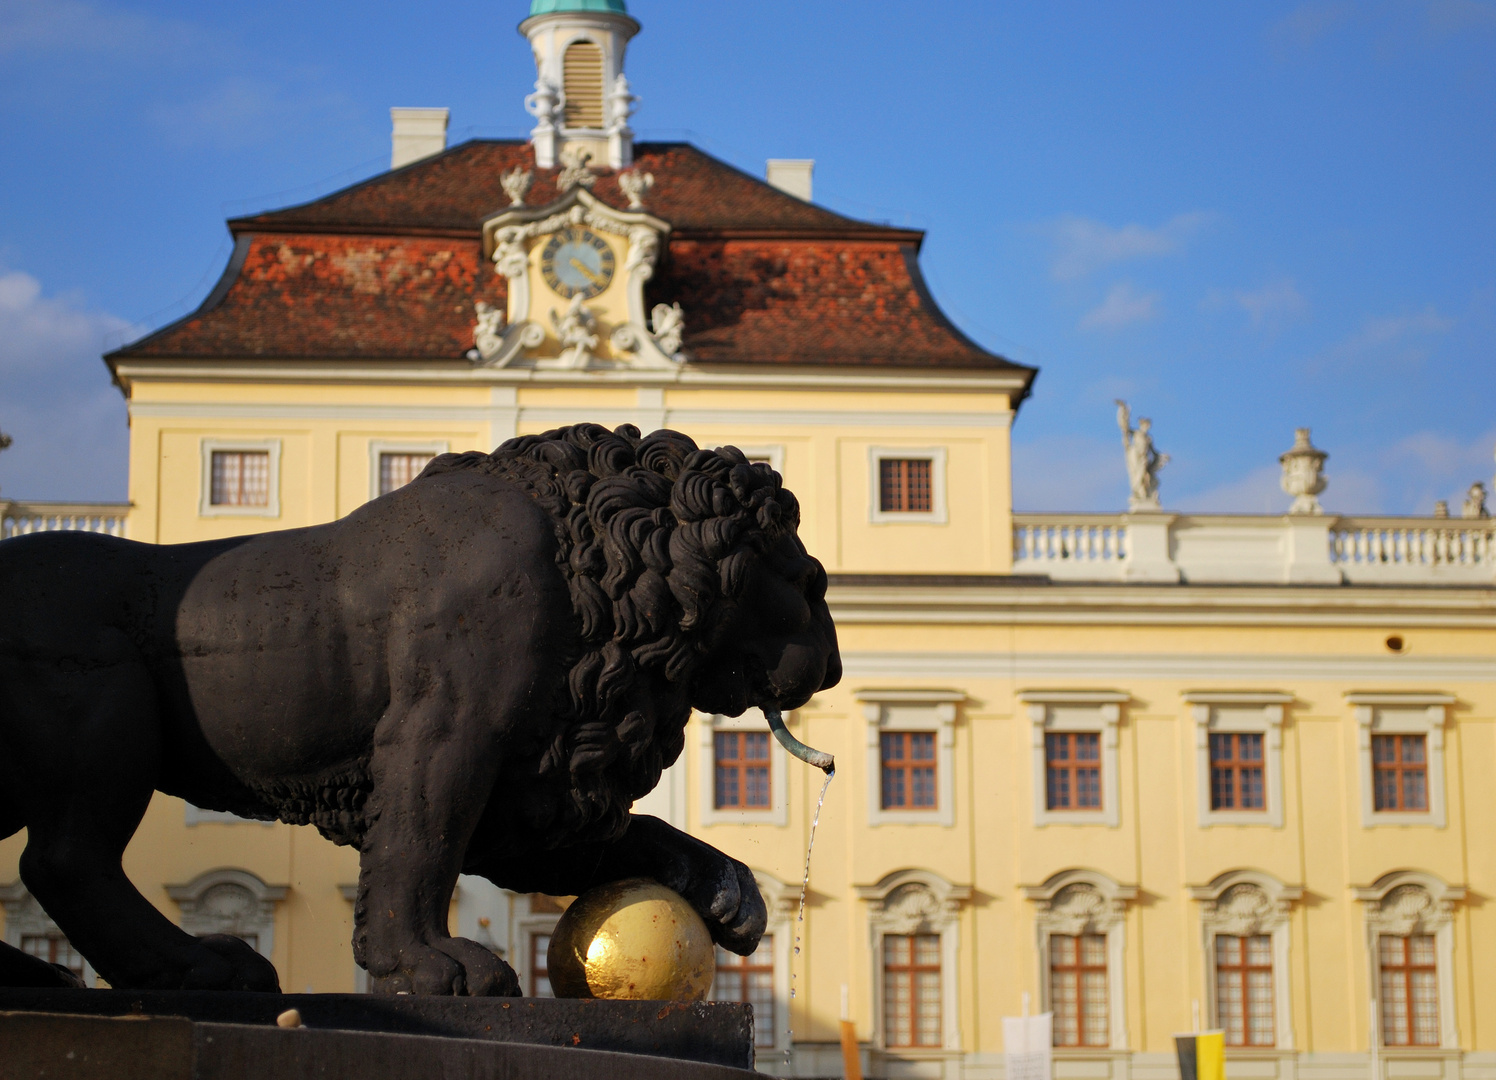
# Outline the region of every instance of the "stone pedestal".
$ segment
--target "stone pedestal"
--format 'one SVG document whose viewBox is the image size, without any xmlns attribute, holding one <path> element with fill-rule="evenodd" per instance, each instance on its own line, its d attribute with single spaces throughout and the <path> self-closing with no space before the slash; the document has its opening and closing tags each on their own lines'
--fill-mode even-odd
<svg viewBox="0 0 1496 1080">
<path fill-rule="evenodd" d="M 1170 531 L 1177 515 L 1159 512 L 1134 512 L 1124 518 L 1126 530 L 1126 549 L 1124 581 L 1143 583 L 1179 583 L 1181 574 L 1172 556 Z"/>
<path fill-rule="evenodd" d="M 0 990 L 0 1078 L 26 1080 L 64 1076 L 78 1080 L 300 1080 L 304 1078 L 363 1080 L 508 1080 L 730 1080 L 754 1076 L 752 1007 L 742 1004 L 447 998 L 52 990 Z M 276 1018 L 291 1008 L 300 1013 L 303 1027 L 278 1028 Z"/>
</svg>

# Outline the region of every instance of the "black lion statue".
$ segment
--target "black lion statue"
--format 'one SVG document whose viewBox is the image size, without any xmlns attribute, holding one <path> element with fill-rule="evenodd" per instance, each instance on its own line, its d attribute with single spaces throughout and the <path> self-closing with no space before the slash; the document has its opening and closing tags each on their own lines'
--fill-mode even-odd
<svg viewBox="0 0 1496 1080">
<path fill-rule="evenodd" d="M 0 543 L 0 838 L 29 830 L 20 870 L 26 886 L 103 978 L 116 988 L 277 990 L 276 970 L 238 938 L 187 936 L 144 899 L 122 872 L 121 857 L 155 790 L 249 818 L 310 825 L 361 854 L 353 949 L 382 993 L 518 995 L 516 974 L 487 948 L 448 934 L 447 909 L 459 872 L 482 875 L 509 889 L 567 895 L 622 877 L 649 876 L 683 893 L 724 947 L 745 955 L 758 945 L 767 913 L 748 868 L 656 819 L 629 812 L 680 753 L 691 708 L 736 716 L 750 706 L 794 709 L 841 676 L 823 569 L 797 539 L 798 503 L 775 472 L 731 447 L 707 451 L 679 433 L 580 425 L 511 440 L 493 452 L 440 456 L 410 484 L 331 524 L 201 543 L 153 546 L 91 533 L 38 533 Z M 64 980 L 54 968 L 0 945 L 0 983 L 40 985 Z"/>
</svg>

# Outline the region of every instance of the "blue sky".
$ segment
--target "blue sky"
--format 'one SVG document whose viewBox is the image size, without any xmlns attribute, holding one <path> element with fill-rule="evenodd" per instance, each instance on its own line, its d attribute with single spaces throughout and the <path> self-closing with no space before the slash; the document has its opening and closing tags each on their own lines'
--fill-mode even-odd
<svg viewBox="0 0 1496 1080">
<path fill-rule="evenodd" d="M 1127 493 L 1112 399 L 1126 396 L 1173 459 L 1161 477 L 1165 506 L 1186 510 L 1281 511 L 1276 459 L 1303 425 L 1329 453 L 1327 507 L 1346 513 L 1421 513 L 1493 474 L 1496 416 L 1496 3 L 1479 0 L 1323 0 L 1218 4 L 1060 0 L 1044 4 L 633 0 L 644 29 L 628 56 L 642 138 L 685 138 L 752 172 L 770 157 L 815 157 L 817 201 L 846 214 L 928 230 L 922 262 L 936 296 L 956 322 L 985 346 L 1043 369 L 1014 429 L 1016 498 L 1020 509 L 1121 509 Z M 533 64 L 515 26 L 528 7 L 521 1 L 215 4 L 105 0 L 0 0 L 0 426 L 17 440 L 0 458 L 0 492 L 12 497 L 114 499 L 125 496 L 126 413 L 97 354 L 191 310 L 211 288 L 230 252 L 224 217 L 309 199 L 385 168 L 390 105 L 451 106 L 453 138 L 524 135 Z"/>
</svg>

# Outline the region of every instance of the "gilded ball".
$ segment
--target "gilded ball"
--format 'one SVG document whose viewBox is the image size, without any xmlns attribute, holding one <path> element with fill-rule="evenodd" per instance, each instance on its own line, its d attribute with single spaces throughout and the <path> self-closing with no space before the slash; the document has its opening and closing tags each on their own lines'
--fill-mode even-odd
<svg viewBox="0 0 1496 1080">
<path fill-rule="evenodd" d="M 549 980 L 557 997 L 681 1001 L 703 1001 L 715 977 L 715 949 L 704 921 L 679 894 L 649 879 L 635 878 L 604 885 L 579 897 L 563 914 L 552 934 L 547 956 Z"/>
</svg>

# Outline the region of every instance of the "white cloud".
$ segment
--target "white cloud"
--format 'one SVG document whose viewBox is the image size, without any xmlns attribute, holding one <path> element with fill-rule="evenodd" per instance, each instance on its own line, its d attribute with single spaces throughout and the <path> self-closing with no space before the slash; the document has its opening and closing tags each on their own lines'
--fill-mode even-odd
<svg viewBox="0 0 1496 1080">
<path fill-rule="evenodd" d="M 1367 317 L 1360 328 L 1325 351 L 1321 356 L 1319 366 L 1340 366 L 1371 363 L 1415 365 L 1427 358 L 1429 339 L 1446 334 L 1456 326 L 1454 320 L 1439 313 L 1432 305 L 1427 305 L 1422 311 L 1394 316 Z"/>
<path fill-rule="evenodd" d="M 1074 216 L 1064 216 L 1050 228 L 1055 244 L 1055 254 L 1051 267 L 1052 275 L 1059 280 L 1076 280 L 1108 265 L 1143 258 L 1155 258 L 1180 252 L 1192 237 L 1214 218 L 1213 214 L 1201 210 L 1178 215 L 1155 229 L 1136 224 L 1114 227 L 1095 220 Z"/>
<path fill-rule="evenodd" d="M 1496 5 L 1480 0 L 1428 0 L 1428 21 L 1431 29 L 1440 34 L 1451 34 L 1463 31 L 1496 28 Z"/>
<path fill-rule="evenodd" d="M 1286 512 L 1291 499 L 1280 490 L 1281 468 L 1276 465 L 1264 465 L 1252 470 L 1244 475 L 1197 493 L 1180 498 L 1176 504 L 1180 510 L 1197 513 L 1238 513 L 1253 514 Z"/>
<path fill-rule="evenodd" d="M 45 297 L 40 282 L 24 272 L 0 272 L 0 428 L 16 440 L 0 457 L 0 494 L 11 497 L 62 500 L 115 500 L 124 498 L 128 435 L 124 402 L 100 357 L 103 351 L 138 333 L 140 328 L 107 313 L 88 310 L 74 298 Z"/>
<path fill-rule="evenodd" d="M 199 53 L 209 41 L 190 24 L 129 11 L 121 11 L 79 0 L 0 0 L 0 54 L 30 52 L 111 54 L 139 62 L 158 56 L 181 56 L 184 48 Z"/>
<path fill-rule="evenodd" d="M 1013 448 L 1013 488 L 1014 508 L 1022 512 L 1056 512 L 1096 510 L 1120 510 L 1126 505 L 1128 489 L 1126 470 L 1120 439 L 1082 438 L 1065 435 L 1047 437 L 1031 441 L 1015 441 Z"/>
<path fill-rule="evenodd" d="M 1308 303 L 1293 280 L 1287 278 L 1268 283 L 1256 290 L 1236 290 L 1231 295 L 1232 301 L 1247 313 L 1254 329 L 1271 329 L 1307 313 Z"/>
<path fill-rule="evenodd" d="M 1349 20 L 1356 14 L 1356 6 L 1347 0 L 1315 0 L 1299 7 L 1275 24 L 1268 34 L 1281 52 L 1287 47 L 1307 49 Z"/>
<path fill-rule="evenodd" d="M 1079 328 L 1083 330 L 1116 330 L 1153 319 L 1158 314 L 1159 294 L 1140 292 L 1128 282 L 1121 282 L 1112 286 L 1102 303 L 1087 313 L 1080 321 Z"/>
</svg>

